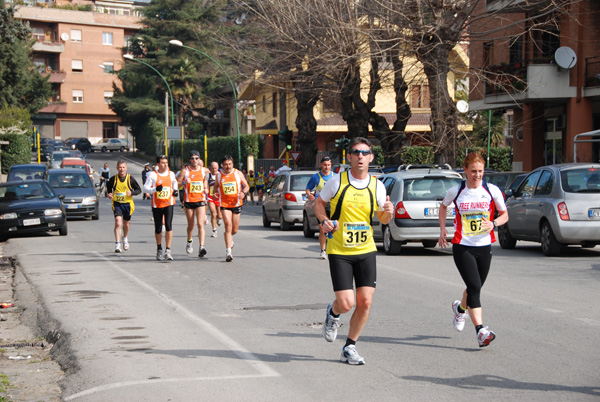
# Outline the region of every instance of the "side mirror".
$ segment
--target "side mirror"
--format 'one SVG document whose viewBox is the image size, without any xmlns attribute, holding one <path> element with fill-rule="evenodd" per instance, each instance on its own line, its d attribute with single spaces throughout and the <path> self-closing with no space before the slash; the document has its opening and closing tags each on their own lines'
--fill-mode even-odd
<svg viewBox="0 0 600 402">
<path fill-rule="evenodd" d="M 59 196 L 58 194 L 58 198 L 61 200 L 62 200 L 66 197 L 65 196 L 64 194 L 60 194 Z"/>
<path fill-rule="evenodd" d="M 100 185 L 100 183 L 95 183 L 95 187 L 99 187 Z"/>
<path fill-rule="evenodd" d="M 513 196 L 513 191 L 512 189 L 508 189 L 506 190 L 505 191 L 505 198 L 507 199 Z"/>
</svg>

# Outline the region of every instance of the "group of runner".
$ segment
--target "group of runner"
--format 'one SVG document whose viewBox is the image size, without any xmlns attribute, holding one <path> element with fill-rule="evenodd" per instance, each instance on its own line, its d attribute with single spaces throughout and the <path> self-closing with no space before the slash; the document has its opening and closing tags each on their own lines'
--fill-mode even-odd
<svg viewBox="0 0 600 402">
<path fill-rule="evenodd" d="M 173 218 L 174 208 L 180 187 L 183 194 L 183 203 L 187 220 L 187 231 L 186 253 L 192 254 L 194 250 L 193 241 L 194 225 L 198 230 L 198 256 L 202 259 L 207 253 L 205 246 L 205 231 L 206 207 L 210 208 L 212 231 L 211 237 L 217 237 L 217 227 L 222 220 L 224 224 L 224 237 L 226 248 L 226 262 L 232 261 L 233 235 L 237 234 L 242 204 L 249 188 L 248 184 L 241 172 L 234 168 L 232 156 L 223 157 L 220 168 L 218 162 L 212 162 L 210 170 L 204 167 L 198 151 L 190 151 L 189 164 L 183 167 L 177 176 L 169 169 L 167 155 L 162 155 L 157 158 L 156 169 L 149 169 L 148 165 L 143 168 L 143 189 L 127 171 L 127 163 L 121 159 L 117 164 L 118 173 L 108 179 L 107 188 L 108 197 L 112 200 L 115 223 L 114 232 L 116 253 L 129 250 L 128 236 L 131 217 L 135 209 L 133 197 L 144 191 L 144 198 L 148 197 L 151 201 L 155 238 L 157 250 L 155 259 L 172 261 Z M 163 251 L 163 232 L 165 249 Z"/>
<path fill-rule="evenodd" d="M 321 170 L 309 182 L 306 189 L 307 197 L 315 200 L 315 212 L 320 224 L 319 240 L 321 247 L 320 257 L 328 260 L 335 299 L 327 306 L 323 328 L 323 337 L 332 343 L 336 338 L 342 315 L 354 309 L 340 360 L 351 365 L 364 365 L 366 360 L 356 351 L 356 344 L 368 320 L 377 280 L 376 263 L 376 247 L 373 239 L 372 220 L 376 213 L 381 224 L 386 225 L 394 218 L 394 208 L 382 183 L 367 172 L 374 157 L 371 143 L 367 138 L 357 137 L 350 142 L 347 157 L 351 169 L 336 175 L 331 174 L 331 160 L 326 157 L 321 160 Z M 497 335 L 483 324 L 480 294 L 489 272 L 491 263 L 491 243 L 495 241 L 494 228 L 507 222 L 508 216 L 501 191 L 495 186 L 483 181 L 484 161 L 479 153 L 471 153 L 465 158 L 464 167 L 466 178 L 461 184 L 449 189 L 441 204 L 439 218 L 440 231 L 439 244 L 442 248 L 448 247 L 446 224 L 447 208 L 453 203 L 455 207 L 455 234 L 452 240 L 454 261 L 466 286 L 461 299 L 452 303 L 453 325 L 456 330 L 463 331 L 467 317 L 472 320 L 480 347 L 488 346 Z M 173 260 L 170 251 L 172 210 L 177 183 L 184 183 L 186 215 L 188 219 L 188 242 L 185 249 L 191 254 L 194 221 L 199 229 L 200 257 L 205 256 L 203 221 L 206 201 L 220 208 L 225 226 L 226 261 L 232 261 L 233 236 L 237 233 L 243 201 L 252 187 L 241 172 L 233 167 L 233 157 L 223 157 L 221 168 L 213 161 L 210 171 L 199 166 L 199 154 L 192 150 L 189 166 L 183 169 L 177 178 L 169 170 L 166 156 L 160 156 L 158 171 L 150 173 L 144 185 L 143 191 L 151 194 L 157 246 L 157 259 L 162 259 L 161 244 L 162 217 L 165 217 L 165 258 Z M 119 173 L 110 179 L 107 187 L 115 212 L 115 224 L 116 252 L 120 247 L 121 233 L 124 251 L 130 247 L 127 238 L 130 217 L 134 207 L 131 197 L 142 192 L 138 184 L 128 175 L 125 161 L 119 161 L 117 168 Z M 254 187 L 258 186 L 258 177 L 267 177 L 259 167 L 259 176 L 252 176 Z M 326 203 L 330 204 L 330 216 L 326 211 Z M 498 210 L 498 217 L 494 218 L 494 211 Z"/>
</svg>

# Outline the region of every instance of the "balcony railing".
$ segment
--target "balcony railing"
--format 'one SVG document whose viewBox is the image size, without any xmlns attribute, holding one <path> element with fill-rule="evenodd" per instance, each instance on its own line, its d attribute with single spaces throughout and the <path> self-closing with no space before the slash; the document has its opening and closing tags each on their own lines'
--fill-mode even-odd
<svg viewBox="0 0 600 402">
<path fill-rule="evenodd" d="M 52 102 L 48 102 L 48 105 L 39 110 L 39 113 L 66 113 L 67 107 L 67 103 L 62 101 L 50 101 Z"/>
<path fill-rule="evenodd" d="M 60 53 L 64 52 L 64 43 L 60 42 L 50 41 L 38 41 L 33 44 L 32 49 L 35 51 L 39 52 Z"/>
<path fill-rule="evenodd" d="M 53 83 L 64 83 L 66 78 L 66 73 L 63 71 L 54 71 L 50 69 L 48 69 L 48 70 L 40 72 L 40 75 L 45 76 L 50 76 L 48 80 L 48 82 Z"/>
<path fill-rule="evenodd" d="M 527 77 L 527 62 L 526 61 L 508 65 L 490 66 L 486 69 L 485 94 L 488 95 L 494 95 L 521 92 L 526 89 Z"/>
<path fill-rule="evenodd" d="M 585 87 L 596 87 L 600 86 L 600 56 L 590 57 L 586 58 L 586 78 Z"/>
</svg>

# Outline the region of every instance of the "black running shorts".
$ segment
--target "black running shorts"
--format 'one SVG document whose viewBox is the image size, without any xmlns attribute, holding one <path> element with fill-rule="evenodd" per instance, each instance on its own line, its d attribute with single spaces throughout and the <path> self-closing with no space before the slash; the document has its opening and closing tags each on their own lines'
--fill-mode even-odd
<svg viewBox="0 0 600 402">
<path fill-rule="evenodd" d="M 353 289 L 353 279 L 356 288 L 363 287 L 376 287 L 376 252 L 365 253 L 367 254 L 353 255 L 328 254 L 330 268 L 330 272 L 334 291 Z"/>
<path fill-rule="evenodd" d="M 124 221 L 130 221 L 131 219 L 131 207 L 129 203 L 122 203 L 114 202 L 114 216 L 120 216 L 122 217 Z"/>
<path fill-rule="evenodd" d="M 203 200 L 202 202 L 184 202 L 184 207 L 187 209 L 195 209 L 197 208 L 206 206 L 206 204 Z"/>
<path fill-rule="evenodd" d="M 234 214 L 240 214 L 242 210 L 242 207 L 240 206 L 238 207 L 230 208 L 220 207 L 221 210 L 228 210 L 232 212 Z"/>
</svg>

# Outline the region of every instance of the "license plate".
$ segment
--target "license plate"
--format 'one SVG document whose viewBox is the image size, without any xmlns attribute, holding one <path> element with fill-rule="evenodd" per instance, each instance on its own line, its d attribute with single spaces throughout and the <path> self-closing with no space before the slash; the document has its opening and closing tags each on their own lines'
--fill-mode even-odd
<svg viewBox="0 0 600 402">
<path fill-rule="evenodd" d="M 428 217 L 438 217 L 439 215 L 439 208 L 425 208 L 424 211 L 425 216 Z M 455 212 L 453 208 L 451 209 L 449 208 L 447 212 L 447 216 L 454 216 L 454 214 Z"/>
<path fill-rule="evenodd" d="M 594 219 L 600 219 L 600 209 L 590 209 L 588 212 L 589 218 Z"/>
<path fill-rule="evenodd" d="M 66 208 L 69 209 L 78 209 L 79 207 L 79 205 L 77 204 L 66 204 Z"/>
<path fill-rule="evenodd" d="M 303 201 L 306 201 L 306 194 L 303 194 L 302 197 Z"/>
<path fill-rule="evenodd" d="M 23 220 L 23 224 L 24 226 L 39 225 L 41 222 L 39 218 L 36 218 L 32 219 L 25 219 Z"/>
</svg>

